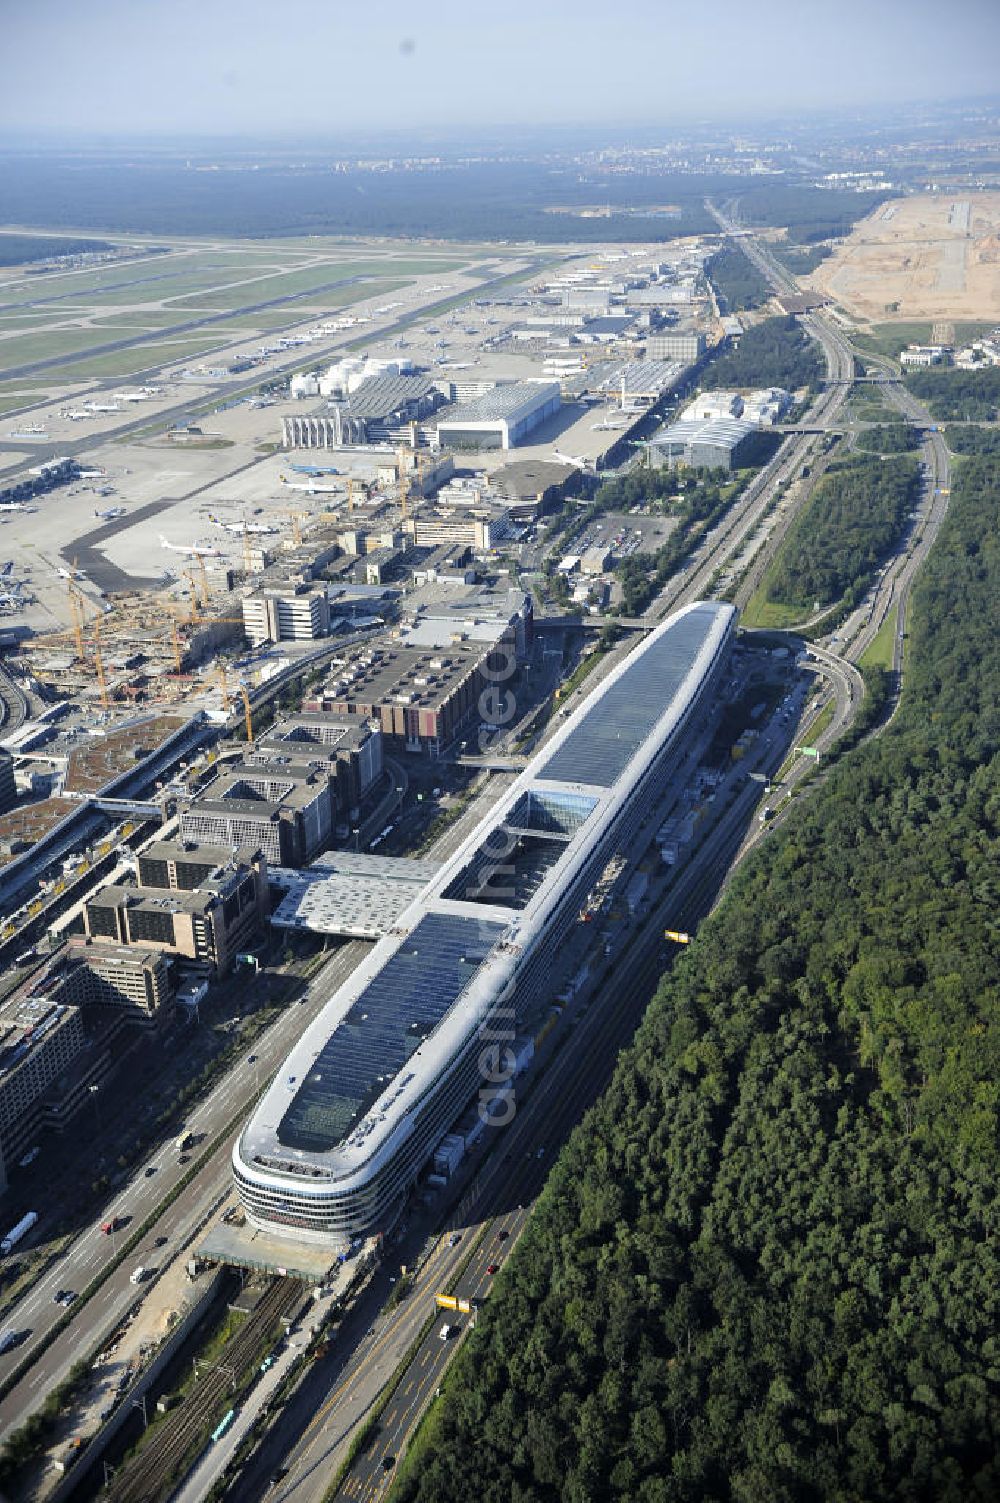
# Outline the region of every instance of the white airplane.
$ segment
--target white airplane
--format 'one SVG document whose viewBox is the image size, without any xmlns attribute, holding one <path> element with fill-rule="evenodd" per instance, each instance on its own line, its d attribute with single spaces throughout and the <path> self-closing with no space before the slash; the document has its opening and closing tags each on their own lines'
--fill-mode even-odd
<svg viewBox="0 0 1000 1503">
<path fill-rule="evenodd" d="M 0 503 L 0 512 L 24 512 L 33 511 L 36 509 L 27 507 L 24 503 L 12 502 L 8 503 Z"/>
<path fill-rule="evenodd" d="M 92 415 L 97 414 L 116 413 L 121 410 L 119 403 L 102 403 L 89 402 L 85 404 L 85 410 Z"/>
<path fill-rule="evenodd" d="M 118 506 L 105 510 L 95 509 L 94 514 L 95 518 L 103 520 L 111 520 L 126 515 L 126 507 Z"/>
<path fill-rule="evenodd" d="M 570 465 L 577 469 L 585 471 L 591 471 L 593 467 L 592 462 L 580 456 L 573 456 L 558 450 L 553 450 L 553 457 L 560 462 Z"/>
<path fill-rule="evenodd" d="M 162 548 L 191 557 L 224 557 L 223 553 L 219 550 L 207 545 L 200 545 L 196 544 L 186 545 L 171 543 L 160 534 L 160 541 Z"/>
<path fill-rule="evenodd" d="M 91 419 L 95 415 L 91 412 L 82 410 L 65 410 L 60 412 L 60 416 L 75 422 L 87 420 Z"/>
<path fill-rule="evenodd" d="M 245 534 L 254 535 L 273 535 L 278 533 L 279 529 L 269 524 L 258 522 L 226 522 L 209 513 L 208 520 L 214 525 L 235 535 L 240 536 Z"/>
<path fill-rule="evenodd" d="M 320 494 L 334 495 L 342 493 L 342 487 L 337 485 L 319 483 L 313 479 L 300 482 L 291 482 L 286 476 L 280 475 L 280 483 L 289 489 L 303 492 L 311 495 Z"/>
</svg>

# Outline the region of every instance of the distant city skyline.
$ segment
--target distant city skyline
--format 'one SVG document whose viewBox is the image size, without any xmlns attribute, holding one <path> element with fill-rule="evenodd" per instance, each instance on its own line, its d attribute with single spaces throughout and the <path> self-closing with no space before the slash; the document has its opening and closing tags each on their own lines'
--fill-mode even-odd
<svg viewBox="0 0 1000 1503">
<path fill-rule="evenodd" d="M 159 134 L 268 137 L 405 130 L 481 130 L 580 123 L 623 127 L 781 115 L 793 111 L 851 111 L 914 101 L 953 101 L 993 94 L 1000 47 L 1000 6 L 993 0 L 875 0 L 843 0 L 835 9 L 805 0 L 791 8 L 785 0 L 717 0 L 708 14 L 676 0 L 638 0 L 619 13 L 594 0 L 554 0 L 544 5 L 517 0 L 484 11 L 465 0 L 441 0 L 426 14 L 397 0 L 345 5 L 332 0 L 301 0 L 290 10 L 257 0 L 110 0 L 85 7 L 74 0 L 9 0 L 4 9 L 7 74 L 0 109 L 0 131 L 9 138 Z"/>
</svg>

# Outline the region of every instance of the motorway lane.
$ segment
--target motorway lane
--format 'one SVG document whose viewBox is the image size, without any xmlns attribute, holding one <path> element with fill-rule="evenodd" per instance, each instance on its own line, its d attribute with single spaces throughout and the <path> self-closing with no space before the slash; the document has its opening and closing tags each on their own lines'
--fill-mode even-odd
<svg viewBox="0 0 1000 1503">
<path fill-rule="evenodd" d="M 207 1164 L 91 1301 L 85 1305 L 15 1389 L 0 1404 L 0 1432 L 6 1433 L 22 1424 L 44 1395 L 66 1375 L 75 1360 L 97 1346 L 143 1291 L 129 1283 L 129 1274 L 137 1264 L 158 1267 L 231 1187 L 230 1141 L 220 1146 Z M 151 1154 L 128 1184 L 8 1315 L 4 1326 L 32 1332 L 32 1340 L 0 1357 L 0 1379 L 16 1367 L 37 1340 L 48 1331 L 65 1312 L 52 1301 L 55 1290 L 68 1287 L 80 1294 L 135 1228 L 152 1213 L 189 1167 L 179 1165 L 173 1143 L 166 1143 Z M 202 1103 L 185 1116 L 185 1129 L 209 1142 L 236 1116 L 247 1113 L 260 1090 L 264 1088 L 301 1032 L 371 946 L 357 940 L 339 950 L 309 985 L 304 1002 L 293 1002 L 250 1050 L 258 1056 L 252 1065 L 247 1054 Z M 130 1224 L 112 1237 L 101 1233 L 100 1223 L 116 1215 L 131 1217 Z M 153 1245 L 158 1234 L 171 1238 L 162 1252 Z M 146 1166 L 157 1164 L 156 1173 L 146 1178 Z"/>
</svg>

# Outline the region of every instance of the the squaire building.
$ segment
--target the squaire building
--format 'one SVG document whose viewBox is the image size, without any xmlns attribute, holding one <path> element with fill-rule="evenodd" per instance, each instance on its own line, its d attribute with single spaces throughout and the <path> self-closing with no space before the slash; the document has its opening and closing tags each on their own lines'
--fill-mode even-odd
<svg viewBox="0 0 1000 1503">
<path fill-rule="evenodd" d="M 649 635 L 566 722 L 345 983 L 338 988 L 296 1044 L 234 1146 L 233 1163 L 238 1195 L 250 1222 L 277 1234 L 331 1244 L 387 1226 L 437 1143 L 482 1086 L 480 1054 L 494 1039 L 507 1038 L 547 985 L 553 957 L 612 853 L 628 849 L 680 760 L 686 728 L 712 694 L 725 663 L 737 613 L 731 605 L 701 601 L 679 611 Z"/>
</svg>

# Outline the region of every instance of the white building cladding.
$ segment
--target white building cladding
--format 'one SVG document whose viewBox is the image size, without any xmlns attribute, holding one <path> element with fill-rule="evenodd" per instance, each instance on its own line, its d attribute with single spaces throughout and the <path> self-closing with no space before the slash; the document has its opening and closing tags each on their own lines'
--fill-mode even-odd
<svg viewBox="0 0 1000 1503">
<path fill-rule="evenodd" d="M 495 808 L 438 872 L 346 983 L 338 988 L 297 1043 L 233 1148 L 233 1166 L 239 1197 L 251 1223 L 316 1243 L 385 1227 L 441 1137 L 481 1084 L 477 1063 L 485 1041 L 514 1033 L 519 1019 L 546 988 L 553 957 L 612 851 L 628 848 L 680 761 L 686 727 L 719 681 L 737 616 L 732 605 L 700 601 L 674 614 L 616 669 L 525 769 Z"/>
</svg>

